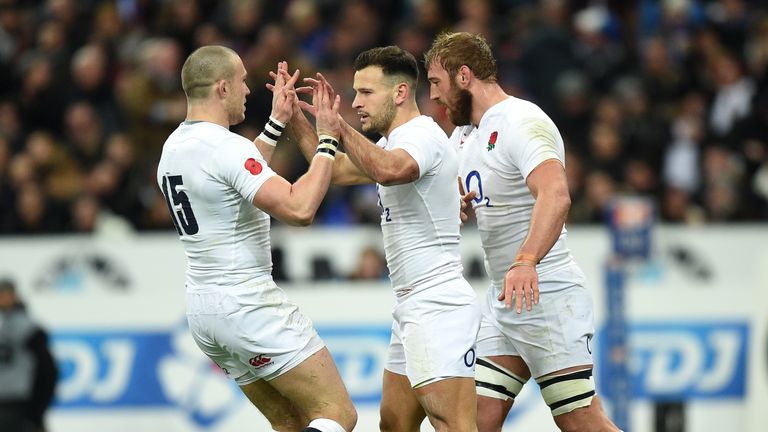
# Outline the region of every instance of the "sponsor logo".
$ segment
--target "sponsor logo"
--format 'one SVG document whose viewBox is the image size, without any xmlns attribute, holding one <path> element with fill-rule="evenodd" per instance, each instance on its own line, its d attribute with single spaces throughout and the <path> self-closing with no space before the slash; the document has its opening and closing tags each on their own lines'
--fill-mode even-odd
<svg viewBox="0 0 768 432">
<path fill-rule="evenodd" d="M 253 175 L 257 175 L 261 173 L 263 169 L 263 166 L 257 161 L 253 158 L 248 158 L 245 162 L 244 166 L 246 170 L 250 172 Z"/>
<path fill-rule="evenodd" d="M 56 395 L 55 406 L 57 410 L 119 411 L 140 408 L 164 409 L 185 417 L 190 431 L 200 431 L 212 429 L 247 403 L 235 382 L 224 375 L 229 371 L 223 370 L 201 352 L 192 338 L 185 324 L 165 331 L 106 329 L 93 329 L 81 331 L 57 331 L 52 334 L 53 351 L 61 373 Z M 319 327 L 318 331 L 330 350 L 354 403 L 363 405 L 379 403 L 381 396 L 381 379 L 390 338 L 390 328 L 386 326 L 356 327 Z M 253 367 L 266 366 L 273 361 L 263 354 L 250 360 Z"/>
<path fill-rule="evenodd" d="M 263 354 L 259 354 L 249 360 L 249 364 L 253 366 L 257 369 L 270 365 L 274 363 L 271 358 Z"/>
<path fill-rule="evenodd" d="M 466 366 L 471 368 L 475 365 L 476 357 L 475 348 L 471 348 L 465 353 L 464 358 L 464 362 Z"/>
<path fill-rule="evenodd" d="M 131 288 L 132 282 L 129 274 L 118 260 L 107 253 L 97 250 L 69 250 L 45 265 L 33 282 L 34 289 L 42 291 L 77 292 L 85 290 L 88 285 L 98 289 L 107 289 L 117 291 L 125 291 Z"/>
<path fill-rule="evenodd" d="M 628 332 L 629 358 L 628 370 L 633 397 L 661 400 L 667 399 L 720 398 L 743 398 L 745 394 L 746 368 L 749 338 L 749 329 L 746 322 L 722 322 L 714 321 L 701 323 L 643 323 L 630 325 Z M 605 372 L 600 381 L 604 392 L 610 393 L 610 387 L 604 384 L 611 381 L 608 351 L 603 345 L 599 367 Z"/>
</svg>

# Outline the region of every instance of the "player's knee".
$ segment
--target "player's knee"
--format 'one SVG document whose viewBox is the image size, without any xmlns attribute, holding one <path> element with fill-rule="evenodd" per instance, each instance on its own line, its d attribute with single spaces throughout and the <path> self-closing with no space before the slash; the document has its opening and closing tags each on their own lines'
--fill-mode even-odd
<svg viewBox="0 0 768 432">
<path fill-rule="evenodd" d="M 343 428 L 341 430 L 351 431 L 355 426 L 358 418 L 357 413 L 351 401 L 347 398 L 346 400 L 337 402 L 332 405 L 326 405 L 325 408 L 316 412 L 325 419 L 331 419 Z M 327 429 L 319 429 L 324 432 Z M 335 431 L 335 429 L 328 429 Z M 312 424 L 310 421 L 310 427 Z"/>
<path fill-rule="evenodd" d="M 389 416 L 385 417 L 381 416 L 379 423 L 379 428 L 380 432 L 393 432 L 398 430 L 398 423 L 393 416 Z"/>
<path fill-rule="evenodd" d="M 276 410 L 270 411 L 262 411 L 269 422 L 273 430 L 279 432 L 297 431 L 302 429 L 309 419 L 299 414 L 294 410 Z"/>
<path fill-rule="evenodd" d="M 351 402 L 347 405 L 341 406 L 338 413 L 335 417 L 339 418 L 337 421 L 344 430 L 349 431 L 353 430 L 357 422 L 358 417 L 357 412 Z"/>
<path fill-rule="evenodd" d="M 392 410 L 380 409 L 379 432 L 392 432 L 415 431 L 419 430 L 423 417 L 416 418 L 402 412 Z"/>
<path fill-rule="evenodd" d="M 595 395 L 595 386 L 592 377 L 592 369 L 576 371 L 561 375 L 544 378 L 537 380 L 540 387 L 542 395 L 545 401 L 550 408 L 557 422 L 559 416 L 569 413 L 577 409 L 590 406 Z"/>
<path fill-rule="evenodd" d="M 477 395 L 498 399 L 503 401 L 512 400 L 520 393 L 527 379 L 517 375 L 500 365 L 486 358 L 479 358 L 476 363 L 475 380 Z"/>
</svg>

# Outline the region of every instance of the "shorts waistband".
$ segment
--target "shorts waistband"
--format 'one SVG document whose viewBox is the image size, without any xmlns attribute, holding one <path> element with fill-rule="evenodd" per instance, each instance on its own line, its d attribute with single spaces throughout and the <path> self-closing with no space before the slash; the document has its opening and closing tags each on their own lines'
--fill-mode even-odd
<svg viewBox="0 0 768 432">
<path fill-rule="evenodd" d="M 271 275 L 263 275 L 255 278 L 246 283 L 228 286 L 229 285 L 205 285 L 197 286 L 186 284 L 186 292 L 195 294 L 212 293 L 220 293 L 224 292 L 233 294 L 251 291 L 266 285 L 275 284 Z"/>
</svg>

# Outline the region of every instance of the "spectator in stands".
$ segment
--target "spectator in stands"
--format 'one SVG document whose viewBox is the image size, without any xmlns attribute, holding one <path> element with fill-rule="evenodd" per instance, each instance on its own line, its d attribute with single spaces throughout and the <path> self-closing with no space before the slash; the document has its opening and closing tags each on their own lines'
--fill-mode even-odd
<svg viewBox="0 0 768 432">
<path fill-rule="evenodd" d="M 132 225 L 145 229 L 168 229 L 172 227 L 155 193 L 151 176 L 162 140 L 183 119 L 184 101 L 177 82 L 181 59 L 197 46 L 217 44 L 233 47 L 247 62 L 251 80 L 260 83 L 278 55 L 303 70 L 319 69 L 345 93 L 353 80 L 349 66 L 355 53 L 374 46 L 396 43 L 419 57 L 427 42 L 441 30 L 481 26 L 490 41 L 498 41 L 499 83 L 511 94 L 532 98 L 546 109 L 561 128 L 569 152 L 579 152 L 584 162 L 584 179 L 605 168 L 590 163 L 590 133 L 606 124 L 618 133 L 620 152 L 616 164 L 623 173 L 630 160 L 640 160 L 653 172 L 692 173 L 691 160 L 699 167 L 708 142 L 718 141 L 744 162 L 745 191 L 734 203 L 740 221 L 759 221 L 768 218 L 768 202 L 750 186 L 768 155 L 765 108 L 768 85 L 768 7 L 764 2 L 739 0 L 719 1 L 694 0 L 613 2 L 431 0 L 383 2 L 293 0 L 289 2 L 241 1 L 99 1 L 93 2 L 4 0 L 0 9 L 0 132 L 10 145 L 10 160 L 25 152 L 30 133 L 46 132 L 76 160 L 84 156 L 66 147 L 72 142 L 70 126 L 73 106 L 90 105 L 92 114 L 75 116 L 99 130 L 98 150 L 87 156 L 81 170 L 89 170 L 105 157 L 105 141 L 116 131 L 130 136 L 135 150 L 130 189 L 116 188 L 110 200 L 127 199 L 143 203 L 127 216 Z M 333 189 L 318 213 L 318 222 L 336 224 L 377 223 L 368 213 L 367 189 Z M 698 158 L 691 158 L 695 149 L 679 147 L 672 124 L 683 114 L 690 94 L 698 94 L 704 112 Z M 292 181 L 306 170 L 306 163 L 289 145 L 277 150 L 275 163 L 286 170 L 279 173 Z M 422 93 L 417 95 L 423 113 L 432 116 L 445 131 L 453 129 L 443 110 Z M 712 183 L 701 181 L 694 189 L 684 186 L 690 204 L 703 208 Z M 264 110 L 270 97 L 259 83 L 248 98 L 249 112 Z M 681 187 L 678 177 L 665 175 L 659 179 L 658 192 Z M 250 137 L 263 125 L 252 123 L 232 131 Z M 19 187 L 6 180 L 3 200 L 14 199 Z M 50 175 L 33 172 L 32 178 L 48 188 Z M 73 190 L 61 205 L 68 207 L 84 190 Z M 613 177 L 617 192 L 628 189 L 622 175 Z M 349 104 L 343 104 L 342 115 L 354 116 Z M 63 199 L 54 192 L 47 200 Z M 674 164 L 685 159 L 680 170 Z"/>
<path fill-rule="evenodd" d="M 385 280 L 388 275 L 385 257 L 375 247 L 367 247 L 361 252 L 356 266 L 352 273 L 347 277 L 351 280 L 359 281 L 370 280 Z"/>
<path fill-rule="evenodd" d="M 11 280 L 0 280 L 0 422 L 3 432 L 45 432 L 45 414 L 53 399 L 58 373 L 57 366 L 49 348 L 48 336 L 45 330 L 32 319 L 18 295 L 15 285 Z"/>
</svg>

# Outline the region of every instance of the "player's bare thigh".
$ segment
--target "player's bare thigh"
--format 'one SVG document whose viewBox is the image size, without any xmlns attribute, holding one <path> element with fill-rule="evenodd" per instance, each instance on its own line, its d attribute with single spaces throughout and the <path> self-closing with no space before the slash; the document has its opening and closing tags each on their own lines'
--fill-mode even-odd
<svg viewBox="0 0 768 432">
<path fill-rule="evenodd" d="M 388 370 L 384 370 L 382 393 L 382 398 L 380 406 L 380 422 L 379 424 L 381 432 L 418 432 L 423 421 L 426 415 L 413 390 L 407 376 L 395 373 Z"/>
<path fill-rule="evenodd" d="M 348 431 L 352 430 L 357 420 L 357 414 L 329 351 L 324 347 L 301 363 L 287 372 L 273 379 L 268 383 L 288 399 L 311 420 L 318 418 L 327 418 L 335 421 Z"/>
<path fill-rule="evenodd" d="M 274 430 L 282 432 L 285 431 L 302 431 L 305 426 L 309 423 L 310 419 L 297 408 L 291 401 L 286 398 L 267 382 L 263 380 L 259 380 L 239 387 L 248 398 L 267 419 Z"/>
<path fill-rule="evenodd" d="M 477 403 L 474 378 L 470 377 L 449 377 L 414 389 L 417 398 L 426 411 L 430 421 L 437 432 L 447 431 L 456 432 L 477 432 L 476 420 L 477 416 Z"/>
</svg>

